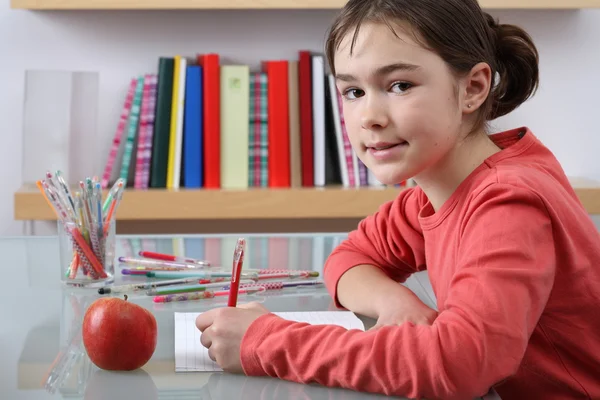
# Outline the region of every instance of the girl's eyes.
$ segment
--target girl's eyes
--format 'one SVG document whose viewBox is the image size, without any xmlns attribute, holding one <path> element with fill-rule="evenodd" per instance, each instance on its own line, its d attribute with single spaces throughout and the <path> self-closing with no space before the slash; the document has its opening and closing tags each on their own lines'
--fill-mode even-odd
<svg viewBox="0 0 600 400">
<path fill-rule="evenodd" d="M 413 86 L 411 83 L 407 82 L 395 82 L 392 86 L 392 90 L 396 93 L 402 93 L 408 90 Z"/>
<path fill-rule="evenodd" d="M 393 93 L 397 93 L 401 94 L 407 91 L 413 87 L 413 84 L 403 81 L 393 83 L 390 89 Z M 360 97 L 364 96 L 365 92 L 363 90 L 355 88 L 349 88 L 342 93 L 344 97 L 349 100 L 354 100 Z"/>
<path fill-rule="evenodd" d="M 350 100 L 354 100 L 355 99 L 363 96 L 364 95 L 364 91 L 354 88 L 350 88 L 345 91 L 344 94 L 345 97 Z"/>
</svg>

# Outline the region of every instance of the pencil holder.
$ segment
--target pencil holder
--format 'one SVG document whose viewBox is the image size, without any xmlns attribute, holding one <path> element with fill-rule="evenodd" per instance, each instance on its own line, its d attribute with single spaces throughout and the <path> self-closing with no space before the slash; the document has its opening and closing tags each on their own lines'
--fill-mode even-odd
<svg viewBox="0 0 600 400">
<path fill-rule="evenodd" d="M 64 285 L 80 287 L 99 287 L 106 286 L 114 282 L 115 249 L 116 245 L 116 220 L 108 220 L 103 224 L 91 224 L 95 229 L 89 229 L 74 222 L 58 221 L 58 237 L 60 249 L 61 279 Z"/>
</svg>

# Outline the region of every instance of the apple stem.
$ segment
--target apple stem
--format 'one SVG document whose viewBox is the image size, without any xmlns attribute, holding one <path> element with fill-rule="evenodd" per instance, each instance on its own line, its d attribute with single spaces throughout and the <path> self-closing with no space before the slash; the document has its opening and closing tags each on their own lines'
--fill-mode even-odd
<svg viewBox="0 0 600 400">
<path fill-rule="evenodd" d="M 124 299 L 126 302 L 128 298 L 127 294 L 124 294 Z"/>
</svg>

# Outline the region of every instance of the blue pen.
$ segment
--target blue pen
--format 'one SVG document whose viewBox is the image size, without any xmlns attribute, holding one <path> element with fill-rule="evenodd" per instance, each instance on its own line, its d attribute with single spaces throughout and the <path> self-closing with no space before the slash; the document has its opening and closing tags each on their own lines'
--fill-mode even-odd
<svg viewBox="0 0 600 400">
<path fill-rule="evenodd" d="M 101 187 L 100 183 L 96 183 L 96 193 L 97 207 L 97 211 L 98 231 L 99 237 L 103 237 L 104 236 L 103 231 L 103 226 L 102 222 L 103 222 L 102 212 L 101 191 Z"/>
</svg>

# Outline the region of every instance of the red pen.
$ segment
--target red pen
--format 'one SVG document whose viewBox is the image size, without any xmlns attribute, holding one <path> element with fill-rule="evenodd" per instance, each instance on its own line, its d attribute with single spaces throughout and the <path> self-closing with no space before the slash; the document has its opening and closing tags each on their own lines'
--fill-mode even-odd
<svg viewBox="0 0 600 400">
<path fill-rule="evenodd" d="M 237 240 L 237 241 L 234 253 L 233 260 L 233 264 L 231 278 L 228 301 L 228 307 L 236 307 L 237 303 L 237 299 L 239 288 L 240 282 L 240 278 L 243 262 L 245 246 L 245 239 L 241 238 Z"/>
<path fill-rule="evenodd" d="M 210 266 L 210 262 L 202 260 L 192 259 L 194 258 L 181 257 L 173 255 L 166 254 L 148 251 L 139 251 L 139 255 L 145 258 L 160 260 L 177 262 L 202 265 L 206 266 Z"/>
</svg>

